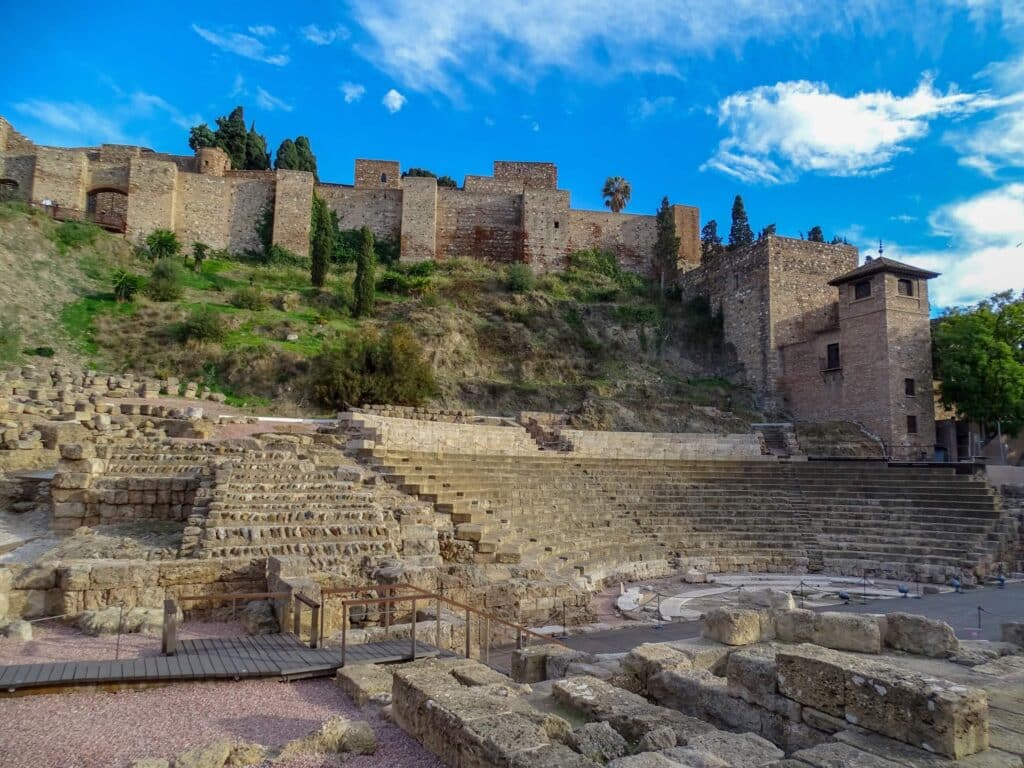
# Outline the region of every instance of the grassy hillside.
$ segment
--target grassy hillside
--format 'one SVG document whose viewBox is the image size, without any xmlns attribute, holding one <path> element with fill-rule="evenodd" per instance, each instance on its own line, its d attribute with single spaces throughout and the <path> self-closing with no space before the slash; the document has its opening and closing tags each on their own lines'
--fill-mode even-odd
<svg viewBox="0 0 1024 768">
<path fill-rule="evenodd" d="M 749 392 L 737 384 L 737 368 L 720 339 L 720 328 L 704 307 L 655 300 L 650 286 L 596 252 L 576 255 L 569 270 L 534 280 L 522 269 L 505 269 L 469 260 L 453 260 L 438 264 L 377 266 L 376 310 L 372 319 L 353 319 L 352 265 L 332 265 L 324 290 L 313 290 L 304 265 L 265 265 L 224 258 L 208 258 L 196 272 L 179 257 L 180 297 L 160 302 L 141 293 L 131 302 L 117 302 L 113 292 L 118 269 L 147 280 L 154 263 L 121 239 L 86 225 L 58 223 L 10 205 L 0 208 L 0 268 L 9 279 L 0 282 L 0 306 L 22 335 L 15 347 L 22 363 L 50 347 L 58 359 L 108 370 L 133 370 L 153 375 L 190 377 L 229 395 L 234 402 L 279 412 L 321 412 L 328 409 L 312 397 L 310 363 L 325 347 L 343 349 L 377 331 L 404 325 L 418 341 L 436 377 L 433 404 L 507 413 L 528 409 L 570 412 L 580 425 L 638 429 L 711 429 L 736 427 L 751 417 Z M 197 317 L 218 327 L 205 341 L 186 338 Z M 710 413 L 704 406 L 716 406 L 735 415 Z"/>
</svg>

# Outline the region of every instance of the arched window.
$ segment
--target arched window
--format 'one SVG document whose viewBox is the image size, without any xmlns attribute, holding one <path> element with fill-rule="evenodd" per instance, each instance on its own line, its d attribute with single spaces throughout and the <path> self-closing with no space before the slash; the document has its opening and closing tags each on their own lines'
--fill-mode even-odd
<svg viewBox="0 0 1024 768">
<path fill-rule="evenodd" d="M 0 179 L 0 201 L 14 200 L 19 197 L 18 192 L 19 187 L 18 182 L 12 179 L 5 179 Z"/>
<path fill-rule="evenodd" d="M 380 178 L 381 183 L 387 183 L 387 174 L 385 173 L 381 173 Z"/>
</svg>

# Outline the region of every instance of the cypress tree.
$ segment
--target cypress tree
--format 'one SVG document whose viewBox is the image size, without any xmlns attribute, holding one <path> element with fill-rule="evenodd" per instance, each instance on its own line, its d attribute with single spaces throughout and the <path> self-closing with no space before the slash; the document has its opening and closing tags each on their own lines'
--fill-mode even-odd
<svg viewBox="0 0 1024 768">
<path fill-rule="evenodd" d="M 670 203 L 666 195 L 662 201 L 656 216 L 656 222 L 657 236 L 654 249 L 654 262 L 659 274 L 661 295 L 664 296 L 666 278 L 669 272 L 676 267 L 681 240 L 677 233 Z"/>
<path fill-rule="evenodd" d="M 360 231 L 360 244 L 356 259 L 356 274 L 354 284 L 355 303 L 354 314 L 357 318 L 372 315 L 374 307 L 375 271 L 375 260 L 374 237 L 372 231 L 364 226 Z"/>
<path fill-rule="evenodd" d="M 216 133 L 217 143 L 228 155 L 231 160 L 231 167 L 236 170 L 245 168 L 246 161 L 247 131 L 245 127 L 243 107 L 238 106 L 226 117 L 218 117 L 216 121 L 218 127 Z"/>
<path fill-rule="evenodd" d="M 741 195 L 736 195 L 732 209 L 732 224 L 729 236 L 729 245 L 730 249 L 737 248 L 749 245 L 754 241 L 754 236 L 748 220 L 743 201 Z"/>
<path fill-rule="evenodd" d="M 296 170 L 301 170 L 298 151 L 294 142 L 290 139 L 286 139 L 281 142 L 276 154 L 275 165 L 275 169 Z"/>
<path fill-rule="evenodd" d="M 250 128 L 246 138 L 246 152 L 245 169 L 250 170 L 268 170 L 270 167 L 270 157 L 266 147 L 266 140 L 264 136 L 255 131 L 254 122 Z"/>
<path fill-rule="evenodd" d="M 325 200 L 314 194 L 311 215 L 312 234 L 310 246 L 311 268 L 311 284 L 317 288 L 322 288 L 325 284 L 328 265 L 334 249 L 334 234 L 329 210 Z"/>
<path fill-rule="evenodd" d="M 701 232 L 701 259 L 702 263 L 707 263 L 716 257 L 722 250 L 722 240 L 717 231 L 717 221 L 713 219 L 706 223 Z"/>
<path fill-rule="evenodd" d="M 205 122 L 194 126 L 190 129 L 189 146 L 194 152 L 201 148 L 217 146 L 217 138 L 215 134 Z"/>
<path fill-rule="evenodd" d="M 822 228 L 816 225 L 810 229 L 807 236 L 808 241 L 815 242 L 824 243 L 825 241 Z"/>
<path fill-rule="evenodd" d="M 315 155 L 312 152 L 308 137 L 303 136 L 298 136 L 294 143 L 297 152 L 298 160 L 298 166 L 296 170 L 307 171 L 313 173 L 315 177 L 317 173 L 317 163 Z"/>
</svg>

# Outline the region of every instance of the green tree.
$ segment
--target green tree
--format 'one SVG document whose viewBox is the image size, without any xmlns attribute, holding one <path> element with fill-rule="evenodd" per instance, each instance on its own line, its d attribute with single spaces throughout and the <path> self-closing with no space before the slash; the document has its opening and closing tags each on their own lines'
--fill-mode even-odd
<svg viewBox="0 0 1024 768">
<path fill-rule="evenodd" d="M 245 162 L 244 167 L 247 170 L 268 170 L 270 167 L 270 156 L 267 151 L 266 140 L 264 136 L 256 132 L 254 122 L 247 133 L 246 140 Z"/>
<path fill-rule="evenodd" d="M 770 236 L 775 236 L 777 232 L 777 227 L 775 223 L 771 223 L 762 229 L 758 235 L 757 239 L 760 241 L 765 239 Z"/>
<path fill-rule="evenodd" d="M 605 205 L 615 213 L 621 212 L 627 206 L 631 196 L 631 184 L 625 179 L 618 176 L 606 178 L 602 191 L 602 195 L 605 199 Z"/>
<path fill-rule="evenodd" d="M 218 146 L 216 135 L 205 122 L 191 127 L 189 141 L 189 146 L 193 151 L 197 151 L 201 148 Z"/>
<path fill-rule="evenodd" d="M 151 257 L 155 260 L 169 259 L 177 255 L 180 251 L 181 247 L 176 234 L 172 231 L 164 229 L 156 229 L 147 236 L 145 241 Z"/>
<path fill-rule="evenodd" d="M 1024 295 L 1015 299 L 1011 291 L 993 295 L 973 308 L 952 310 L 940 319 L 935 329 L 934 340 L 937 373 L 941 381 L 940 392 L 943 403 L 965 418 L 977 422 L 991 434 L 994 426 L 1011 435 L 1016 435 L 1024 424 Z"/>
<path fill-rule="evenodd" d="M 115 298 L 118 303 L 131 302 L 142 286 L 142 280 L 139 276 L 129 273 L 121 269 L 117 269 L 113 274 L 113 290 Z"/>
<path fill-rule="evenodd" d="M 458 183 L 451 177 L 447 175 L 439 176 L 433 172 L 427 169 L 418 168 L 414 167 L 402 172 L 402 178 L 409 177 L 423 177 L 436 178 L 438 187 L 443 187 L 458 188 Z"/>
<path fill-rule="evenodd" d="M 317 175 L 317 160 L 311 149 L 308 137 L 300 136 L 295 139 L 295 144 L 298 160 L 298 166 L 295 170 L 307 171 Z"/>
<path fill-rule="evenodd" d="M 808 241 L 813 242 L 824 243 L 825 241 L 822 228 L 816 224 L 808 231 L 807 238 Z"/>
<path fill-rule="evenodd" d="M 193 270 L 197 272 L 201 271 L 203 261 L 208 257 L 210 250 L 210 246 L 204 243 L 198 241 L 193 243 L 192 251 L 193 261 Z"/>
<path fill-rule="evenodd" d="M 705 224 L 701 232 L 701 259 L 702 263 L 708 263 L 723 252 L 722 239 L 719 235 L 717 229 L 717 221 L 713 219 Z"/>
<path fill-rule="evenodd" d="M 248 133 L 245 127 L 243 106 L 238 106 L 227 116 L 221 116 L 216 119 L 217 128 L 216 132 L 217 146 L 224 150 L 231 160 L 231 168 L 237 170 L 246 168 L 246 154 Z"/>
<path fill-rule="evenodd" d="M 660 280 L 660 292 L 664 297 L 666 279 L 671 272 L 677 268 L 679 251 L 681 240 L 677 233 L 672 209 L 666 195 L 662 201 L 656 216 L 656 227 L 657 235 L 654 248 L 654 264 Z"/>
<path fill-rule="evenodd" d="M 361 242 L 356 258 L 356 273 L 354 283 L 355 304 L 353 313 L 357 318 L 373 315 L 374 303 L 375 273 L 376 259 L 374 245 L 374 236 L 371 230 L 364 226 L 360 231 Z"/>
<path fill-rule="evenodd" d="M 295 170 L 300 170 L 300 157 L 295 143 L 290 139 L 284 139 L 279 146 L 275 158 L 274 169 Z"/>
<path fill-rule="evenodd" d="M 731 249 L 743 247 L 751 244 L 754 240 L 753 233 L 749 223 L 742 197 L 736 194 L 732 209 L 732 223 L 729 236 L 729 248 Z"/>
<path fill-rule="evenodd" d="M 330 211 L 325 200 L 314 193 L 311 216 L 311 239 L 310 243 L 311 275 L 312 285 L 317 288 L 322 288 L 325 284 L 328 267 L 334 251 L 334 231 Z"/>
</svg>

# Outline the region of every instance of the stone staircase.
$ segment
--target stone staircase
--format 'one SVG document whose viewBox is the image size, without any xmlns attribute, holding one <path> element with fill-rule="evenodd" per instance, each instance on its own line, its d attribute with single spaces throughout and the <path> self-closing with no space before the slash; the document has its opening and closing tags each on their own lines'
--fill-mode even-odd
<svg viewBox="0 0 1024 768">
<path fill-rule="evenodd" d="M 809 462 L 611 459 L 548 453 L 514 457 L 461 454 L 425 454 L 374 449 L 369 459 L 401 490 L 433 503 L 439 513 L 450 516 L 456 538 L 473 544 L 477 562 L 523 563 L 557 575 L 573 574 L 596 579 L 619 573 L 654 571 L 670 562 L 717 571 L 781 571 L 812 569 L 834 573 L 938 581 L 992 567 L 991 547 L 1005 516 L 992 490 L 982 479 L 954 474 L 952 469 L 892 467 L 876 462 Z"/>
</svg>

